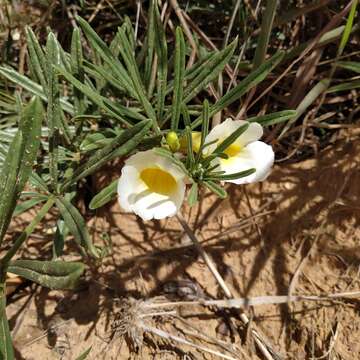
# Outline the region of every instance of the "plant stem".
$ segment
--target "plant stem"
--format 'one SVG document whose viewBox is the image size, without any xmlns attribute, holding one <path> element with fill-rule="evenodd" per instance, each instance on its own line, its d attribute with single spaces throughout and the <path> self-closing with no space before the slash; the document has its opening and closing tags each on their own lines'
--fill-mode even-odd
<svg viewBox="0 0 360 360">
<path fill-rule="evenodd" d="M 32 233 L 34 229 L 43 218 L 48 212 L 55 202 L 55 197 L 50 197 L 30 223 L 16 240 L 11 248 L 0 261 L 0 265 L 3 269 L 6 268 L 9 262 L 21 246 L 26 240 L 31 233 Z"/>
<path fill-rule="evenodd" d="M 200 255 L 203 259 L 207 266 L 227 297 L 232 298 L 231 292 L 220 274 L 216 268 L 216 267 L 209 255 L 206 253 L 193 231 L 191 230 L 186 221 L 179 212 L 176 216 L 179 222 L 183 228 L 185 232 L 194 244 Z"/>
</svg>

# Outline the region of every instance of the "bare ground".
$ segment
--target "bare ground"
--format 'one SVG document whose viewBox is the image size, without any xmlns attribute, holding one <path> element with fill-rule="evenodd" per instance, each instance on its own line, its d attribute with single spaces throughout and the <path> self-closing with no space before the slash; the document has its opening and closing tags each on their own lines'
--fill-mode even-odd
<svg viewBox="0 0 360 360">
<path fill-rule="evenodd" d="M 360 230 L 360 145 L 358 134 L 354 131 L 343 135 L 316 157 L 299 163 L 277 165 L 267 182 L 246 187 L 228 187 L 230 197 L 224 202 L 204 193 L 203 201 L 190 212 L 184 208 L 184 214 L 236 297 L 297 294 L 317 295 L 360 290 Z M 129 298 L 153 300 L 166 298 L 170 301 L 193 300 L 208 298 L 223 299 L 224 295 L 202 260 L 182 232 L 176 219 L 144 223 L 134 216 L 122 213 L 115 202 L 111 207 L 103 210 L 90 221 L 98 244 L 106 242 L 111 244 L 111 254 L 105 257 L 102 264 L 89 264 L 89 273 L 80 290 L 73 292 L 50 291 L 26 283 L 12 295 L 7 309 L 13 332 L 18 359 L 74 359 L 92 345 L 88 359 L 219 359 L 201 350 L 145 332 L 143 344 L 134 352 L 134 345 L 117 334 L 109 341 L 120 306 Z M 246 328 L 239 319 L 239 312 L 199 306 L 183 306 L 178 309 L 178 318 L 167 316 L 148 317 L 144 320 L 147 325 L 236 359 L 253 359 L 264 358 L 256 349 L 249 328 L 256 326 L 283 359 L 360 359 L 360 340 L 359 299 L 348 298 L 329 301 L 255 306 L 244 310 L 251 322 Z M 35 256 L 40 246 L 48 250 L 45 228 L 40 236 L 32 238 L 24 256 Z M 142 334 L 137 332 L 135 337 L 140 341 Z"/>
</svg>

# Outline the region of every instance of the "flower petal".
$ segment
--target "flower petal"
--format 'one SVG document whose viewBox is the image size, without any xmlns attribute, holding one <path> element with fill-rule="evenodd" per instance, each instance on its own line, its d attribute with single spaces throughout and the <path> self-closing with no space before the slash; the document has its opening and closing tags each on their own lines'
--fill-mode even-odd
<svg viewBox="0 0 360 360">
<path fill-rule="evenodd" d="M 137 195 L 133 208 L 133 211 L 144 220 L 159 219 L 175 215 L 181 207 L 184 198 L 185 192 L 185 184 L 181 184 L 178 188 L 175 194 L 171 196 L 166 196 L 152 192 L 146 191 Z"/>
<path fill-rule="evenodd" d="M 168 159 L 159 155 L 153 150 L 147 150 L 149 151 L 139 152 L 129 158 L 125 163 L 118 184 L 119 205 L 126 211 L 133 212 L 139 216 L 144 220 L 157 219 L 161 219 L 166 217 L 175 215 L 182 205 L 185 193 L 185 174 L 174 164 Z M 158 168 L 169 174 L 175 180 L 174 185 L 174 189 L 170 194 L 166 194 L 153 191 L 142 178 L 142 172 L 147 169 L 154 169 Z"/>
<path fill-rule="evenodd" d="M 237 184 L 246 184 L 265 180 L 269 174 L 274 161 L 274 153 L 272 147 L 260 141 L 255 141 L 244 147 L 236 157 L 232 157 L 228 159 L 220 159 L 220 169 L 227 174 L 231 174 L 247 170 L 253 168 L 257 169 L 254 173 L 248 176 L 228 181 L 229 182 Z"/>
<path fill-rule="evenodd" d="M 221 142 L 229 136 L 234 132 L 240 127 L 248 123 L 247 121 L 241 120 L 233 120 L 229 118 L 222 123 L 214 127 L 207 136 L 204 143 L 208 143 L 217 140 Z M 261 125 L 257 123 L 250 123 L 248 128 L 234 143 L 241 147 L 245 146 L 251 142 L 259 140 L 263 134 L 263 130 Z M 207 156 L 214 151 L 218 144 L 213 144 L 208 147 L 205 152 Z"/>
<path fill-rule="evenodd" d="M 119 178 L 117 192 L 118 190 L 118 197 L 120 205 L 124 210 L 128 212 L 132 211 L 132 204 L 133 206 L 132 195 L 135 193 L 141 192 L 144 188 L 144 184 L 139 181 L 139 173 L 135 166 L 130 165 L 126 165 L 122 168 L 121 177 Z"/>
</svg>

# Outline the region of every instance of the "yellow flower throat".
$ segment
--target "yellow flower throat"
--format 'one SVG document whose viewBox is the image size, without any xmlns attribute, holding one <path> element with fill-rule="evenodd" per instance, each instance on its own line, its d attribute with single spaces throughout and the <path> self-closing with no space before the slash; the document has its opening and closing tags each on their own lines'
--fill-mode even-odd
<svg viewBox="0 0 360 360">
<path fill-rule="evenodd" d="M 142 170 L 140 174 L 141 179 L 146 185 L 150 191 L 163 195 L 169 195 L 175 192 L 177 185 L 175 178 L 169 173 L 158 168 L 147 168 Z"/>
</svg>

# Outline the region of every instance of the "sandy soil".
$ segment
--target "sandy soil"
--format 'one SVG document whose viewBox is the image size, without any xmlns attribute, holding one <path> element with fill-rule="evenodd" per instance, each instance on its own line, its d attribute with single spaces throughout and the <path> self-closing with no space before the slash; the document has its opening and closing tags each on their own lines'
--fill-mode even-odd
<svg viewBox="0 0 360 360">
<path fill-rule="evenodd" d="M 225 201 L 220 201 L 206 193 L 202 202 L 190 211 L 186 207 L 182 213 L 203 243 L 204 249 L 210 254 L 235 297 L 248 297 L 268 295 L 287 295 L 291 286 L 291 294 L 316 295 L 360 290 L 359 274 L 360 268 L 359 224 L 360 218 L 360 143 L 355 134 L 335 143 L 316 157 L 296 164 L 277 165 L 267 182 L 246 187 L 228 187 L 230 197 Z M 135 327 L 138 318 L 127 317 L 129 327 L 139 346 L 120 336 L 119 318 L 124 319 L 124 306 L 131 298 L 155 302 L 165 298 L 169 301 L 191 301 L 210 298 L 223 299 L 224 295 L 195 249 L 181 231 L 176 219 L 144 223 L 132 215 L 123 214 L 116 203 L 100 212 L 90 221 L 97 244 L 108 242 L 113 250 L 100 264 L 91 263 L 82 288 L 73 292 L 51 291 L 26 283 L 9 297 L 8 314 L 11 320 L 18 359 L 75 359 L 92 345 L 88 359 L 220 359 L 216 355 L 148 333 L 143 336 Z M 256 326 L 282 359 L 360 359 L 360 334 L 359 301 L 356 297 L 331 301 L 313 302 L 308 301 L 277 305 L 259 305 L 244 310 L 250 320 L 249 326 L 244 326 L 240 319 L 238 310 L 222 310 L 214 307 L 184 306 L 177 308 L 177 315 L 149 316 L 142 318 L 146 326 L 161 330 L 235 359 L 262 359 L 249 330 Z M 45 231 L 42 235 L 31 239 L 25 256 L 35 256 L 39 248 L 49 252 Z M 141 309 L 135 309 L 135 317 L 141 315 Z M 111 341 L 112 329 L 117 331 Z"/>
</svg>

